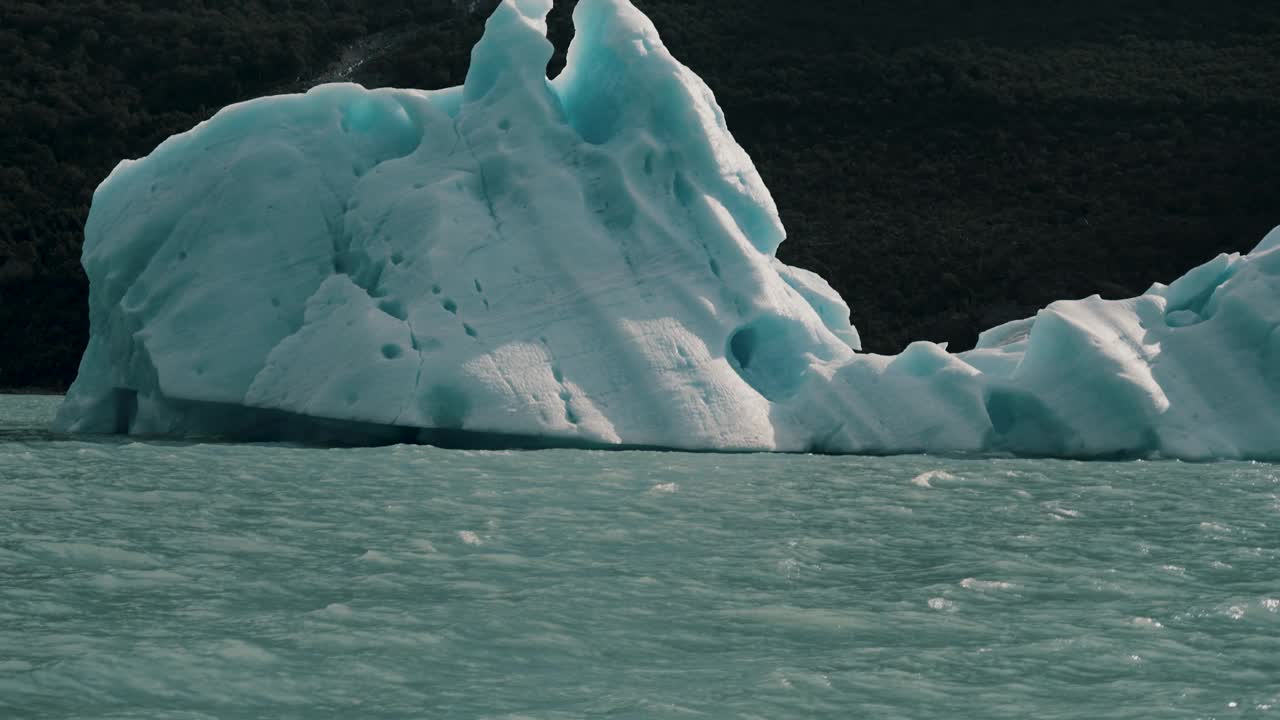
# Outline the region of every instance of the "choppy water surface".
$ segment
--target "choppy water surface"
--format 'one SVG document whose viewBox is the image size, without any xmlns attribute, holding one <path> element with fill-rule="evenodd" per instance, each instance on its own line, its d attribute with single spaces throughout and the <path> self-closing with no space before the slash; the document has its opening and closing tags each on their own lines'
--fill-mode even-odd
<svg viewBox="0 0 1280 720">
<path fill-rule="evenodd" d="M 58 399 L 0 396 L 0 718 L 440 718 L 445 717 L 1280 718 L 1280 467 L 1259 464 L 1089 463 L 987 459 L 782 457 L 590 452 L 484 453 L 405 447 L 352 450 L 120 441 L 70 441 L 43 434 Z"/>
</svg>

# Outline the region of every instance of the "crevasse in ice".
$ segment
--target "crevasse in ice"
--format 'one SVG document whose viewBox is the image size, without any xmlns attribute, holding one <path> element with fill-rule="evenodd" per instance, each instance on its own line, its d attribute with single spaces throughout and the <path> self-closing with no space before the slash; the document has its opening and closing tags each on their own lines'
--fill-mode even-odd
<svg viewBox="0 0 1280 720">
<path fill-rule="evenodd" d="M 232 106 L 138 161 L 122 163 L 96 191 L 82 259 L 90 280 L 91 340 L 56 425 L 66 431 L 350 442 L 392 441 L 834 452 L 996 452 L 1087 457 L 1150 453 L 1195 458 L 1280 458 L 1280 233 L 1273 233 L 1249 255 L 1224 255 L 1136 299 L 1059 301 L 1032 318 L 987 331 L 974 351 L 956 354 L 924 341 L 893 357 L 863 354 L 845 302 L 820 276 L 779 263 L 774 254 L 785 235 L 773 200 L 703 82 L 668 53 L 651 22 L 626 0 L 581 0 L 567 68 L 554 82 L 546 78 L 548 0 L 505 0 L 490 19 L 463 86 L 439 91 L 372 90 L 345 83 Z"/>
</svg>

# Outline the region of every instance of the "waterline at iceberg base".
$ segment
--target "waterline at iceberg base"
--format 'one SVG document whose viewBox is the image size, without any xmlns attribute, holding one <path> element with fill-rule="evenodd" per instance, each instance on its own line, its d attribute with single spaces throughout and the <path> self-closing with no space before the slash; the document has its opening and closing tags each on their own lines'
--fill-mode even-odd
<svg viewBox="0 0 1280 720">
<path fill-rule="evenodd" d="M 55 426 L 68 432 L 329 441 L 495 443 L 852 453 L 985 452 L 1082 457 L 1157 455 L 1189 459 L 1280 459 L 1280 230 L 1247 255 L 1224 255 L 1136 299 L 1059 301 L 1030 319 L 989 330 L 972 351 L 953 355 L 934 343 L 918 342 L 895 357 L 863 354 L 846 305 L 822 278 L 774 258 L 785 234 L 772 199 L 749 158 L 733 139 L 708 87 L 668 53 L 652 24 L 626 0 L 581 0 L 567 69 L 553 81 L 546 78 L 548 0 L 505 0 L 492 15 L 463 87 L 435 91 L 371 90 L 347 83 L 232 106 L 138 161 L 122 163 L 97 189 L 87 225 L 83 262 L 90 281 L 91 340 Z"/>
</svg>

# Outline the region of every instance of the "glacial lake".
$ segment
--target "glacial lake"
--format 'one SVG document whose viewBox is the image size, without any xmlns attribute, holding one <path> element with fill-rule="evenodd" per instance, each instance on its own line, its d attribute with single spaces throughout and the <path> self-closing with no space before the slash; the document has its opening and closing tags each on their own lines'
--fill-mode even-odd
<svg viewBox="0 0 1280 720">
<path fill-rule="evenodd" d="M 0 718 L 949 718 L 1280 718 L 1280 466 L 1248 463 L 1101 462 L 915 457 L 889 458 L 563 451 L 469 452 L 414 446 L 350 449 L 65 438 L 46 431 L 60 397 L 0 396 Z"/>
</svg>

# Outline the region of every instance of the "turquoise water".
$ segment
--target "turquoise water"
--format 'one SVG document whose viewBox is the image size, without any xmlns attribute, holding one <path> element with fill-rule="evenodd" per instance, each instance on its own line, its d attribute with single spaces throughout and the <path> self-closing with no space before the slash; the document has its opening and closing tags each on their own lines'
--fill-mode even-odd
<svg viewBox="0 0 1280 720">
<path fill-rule="evenodd" d="M 480 453 L 409 447 L 334 450 L 266 445 L 209 445 L 125 440 L 71 441 L 43 433 L 58 399 L 4 396 L 0 398 L 0 718 L 697 718 L 1280 718 L 1280 467 L 1265 464 L 1097 463 L 984 459 L 740 456 L 594 452 Z"/>
</svg>

